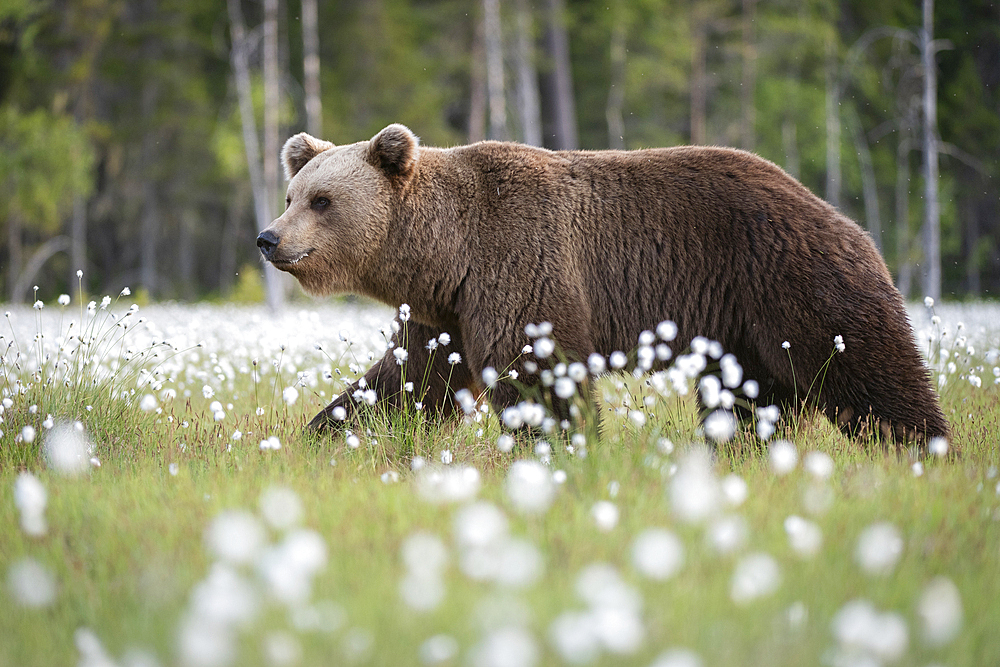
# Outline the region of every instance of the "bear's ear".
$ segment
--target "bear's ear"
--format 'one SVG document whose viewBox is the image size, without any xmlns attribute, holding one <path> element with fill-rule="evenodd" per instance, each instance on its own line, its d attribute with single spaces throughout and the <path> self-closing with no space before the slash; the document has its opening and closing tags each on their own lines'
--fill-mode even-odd
<svg viewBox="0 0 1000 667">
<path fill-rule="evenodd" d="M 282 150 L 281 157 L 286 179 L 290 180 L 315 156 L 336 146 L 332 143 L 318 139 L 306 133 L 299 133 L 288 139 Z"/>
<path fill-rule="evenodd" d="M 368 159 L 370 163 L 380 169 L 392 180 L 407 181 L 414 171 L 418 158 L 419 139 L 406 127 L 400 124 L 393 124 L 388 126 L 376 135 L 370 142 L 368 153 Z"/>
</svg>

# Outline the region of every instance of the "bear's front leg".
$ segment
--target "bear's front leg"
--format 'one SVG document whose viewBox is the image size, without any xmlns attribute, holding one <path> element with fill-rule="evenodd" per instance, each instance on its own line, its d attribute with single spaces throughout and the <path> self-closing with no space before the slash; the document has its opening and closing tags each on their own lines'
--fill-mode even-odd
<svg viewBox="0 0 1000 667">
<path fill-rule="evenodd" d="M 357 420 L 358 416 L 368 411 L 422 410 L 443 418 L 454 412 L 454 392 L 472 386 L 473 382 L 459 332 L 423 325 L 413 321 L 401 322 L 397 317 L 390 348 L 365 374 L 362 379 L 354 383 L 309 422 L 309 428 L 318 431 L 340 427 Z M 397 353 L 398 349 L 405 350 L 405 354 Z"/>
</svg>

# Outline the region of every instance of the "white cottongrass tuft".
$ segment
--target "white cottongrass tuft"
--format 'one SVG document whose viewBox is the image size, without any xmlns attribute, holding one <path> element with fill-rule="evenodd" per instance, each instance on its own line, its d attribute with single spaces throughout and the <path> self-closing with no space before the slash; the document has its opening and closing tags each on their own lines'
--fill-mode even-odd
<svg viewBox="0 0 1000 667">
<path fill-rule="evenodd" d="M 735 415 L 729 411 L 720 409 L 713 412 L 705 419 L 704 426 L 705 435 L 712 441 L 717 443 L 722 442 L 726 442 L 734 437 L 737 425 Z"/>
<path fill-rule="evenodd" d="M 881 613 L 867 600 L 854 600 L 847 603 L 837 612 L 832 622 L 832 630 L 838 645 L 836 659 L 831 664 L 878 665 L 899 660 L 907 650 L 908 642 L 908 630 L 905 620 L 898 614 L 893 612 Z"/>
<path fill-rule="evenodd" d="M 443 574 L 448 562 L 448 551 L 441 539 L 429 533 L 418 532 L 411 535 L 404 541 L 401 553 L 406 572 L 399 586 L 400 597 L 409 607 L 418 611 L 429 611 L 437 608 L 444 599 L 445 589 Z"/>
<path fill-rule="evenodd" d="M 803 468 L 818 480 L 827 480 L 832 476 L 834 469 L 834 461 L 829 455 L 823 452 L 815 451 L 810 451 L 803 456 Z"/>
<path fill-rule="evenodd" d="M 158 402 L 155 396 L 147 393 L 140 399 L 139 408 L 145 412 L 155 411 L 158 406 Z"/>
<path fill-rule="evenodd" d="M 514 438 L 508 434 L 501 434 L 497 440 L 497 447 L 501 452 L 508 453 L 512 450 L 515 444 Z"/>
<path fill-rule="evenodd" d="M 326 566 L 328 557 L 326 542 L 318 533 L 310 529 L 298 528 L 287 533 L 281 543 L 266 548 L 257 560 L 257 571 L 273 598 L 293 608 L 307 602 L 312 594 L 312 580 L 316 573 Z"/>
<path fill-rule="evenodd" d="M 9 567 L 7 575 L 7 584 L 9 592 L 16 602 L 22 606 L 30 608 L 40 608 L 50 606 L 55 600 L 57 589 L 56 579 L 50 571 L 37 561 L 31 558 L 24 558 L 14 563 Z"/>
<path fill-rule="evenodd" d="M 744 556 L 737 564 L 731 582 L 730 597 L 736 604 L 746 604 L 758 598 L 769 595 L 776 591 L 781 581 L 780 571 L 777 562 L 769 555 L 765 553 L 754 553 Z"/>
<path fill-rule="evenodd" d="M 618 523 L 620 514 L 618 506 L 609 501 L 603 500 L 595 503 L 591 509 L 591 515 L 595 523 L 599 529 L 605 532 L 610 531 L 616 527 Z"/>
<path fill-rule="evenodd" d="M 68 423 L 59 423 L 46 433 L 43 449 L 46 462 L 49 467 L 58 473 L 69 476 L 77 475 L 91 468 L 89 462 L 92 446 L 84 432 Z"/>
<path fill-rule="evenodd" d="M 274 450 L 281 450 L 281 445 L 280 440 L 275 436 L 271 436 L 266 439 L 262 440 L 259 447 L 261 451 Z"/>
<path fill-rule="evenodd" d="M 298 664 L 301 660 L 302 650 L 299 640 L 291 633 L 284 631 L 269 632 L 264 638 L 263 645 L 263 653 L 267 657 L 269 664 L 278 667 L 284 667 Z"/>
<path fill-rule="evenodd" d="M 738 507 L 745 501 L 748 496 L 748 488 L 746 482 L 740 477 L 733 472 L 721 480 L 721 489 L 722 495 L 727 504 L 733 507 Z"/>
<path fill-rule="evenodd" d="M 798 462 L 798 454 L 794 445 L 790 442 L 786 440 L 779 440 L 770 444 L 768 448 L 769 452 L 769 461 L 771 469 L 776 475 L 783 476 L 794 470 Z"/>
<path fill-rule="evenodd" d="M 703 662 L 698 654 L 688 649 L 678 648 L 672 648 L 662 653 L 651 663 L 650 667 L 703 667 Z"/>
<path fill-rule="evenodd" d="M 717 553 L 721 555 L 726 555 L 737 552 L 743 548 L 749 535 L 749 528 L 745 519 L 738 515 L 724 515 L 713 519 L 706 529 L 705 538 L 708 545 Z"/>
<path fill-rule="evenodd" d="M 529 460 L 520 460 L 513 463 L 509 469 L 505 486 L 506 494 L 510 502 L 515 509 L 524 514 L 541 514 L 545 512 L 554 500 L 556 488 L 548 468 L 540 462 Z"/>
<path fill-rule="evenodd" d="M 28 472 L 21 472 L 16 479 L 14 486 L 14 502 L 20 513 L 20 523 L 23 531 L 29 536 L 36 537 L 45 535 L 47 531 L 47 525 L 45 517 L 45 509 L 47 502 L 47 493 L 45 488 L 35 476 Z"/>
<path fill-rule="evenodd" d="M 266 534 L 263 526 L 253 514 L 242 510 L 228 510 L 217 515 L 205 532 L 204 539 L 209 552 L 222 561 L 235 564 L 247 564 L 253 562 L 266 543 Z"/>
<path fill-rule="evenodd" d="M 596 655 L 598 648 L 617 655 L 633 654 L 640 649 L 645 639 L 645 629 L 641 617 L 642 599 L 638 591 L 623 580 L 617 570 L 609 564 L 596 563 L 584 568 L 578 576 L 575 587 L 577 594 L 587 605 L 588 609 L 584 614 L 558 617 L 550 630 L 550 635 L 561 654 L 568 648 L 574 648 L 582 653 L 581 649 L 588 649 Z M 578 635 L 574 638 L 571 631 L 575 631 Z"/>
<path fill-rule="evenodd" d="M 419 495 L 427 501 L 440 504 L 454 502 L 462 502 L 470 500 L 476 496 L 481 485 L 481 475 L 476 468 L 465 466 L 432 466 L 428 465 L 417 471 L 415 479 Z"/>
<path fill-rule="evenodd" d="M 929 582 L 924 589 L 918 602 L 917 611 L 923 630 L 922 637 L 927 644 L 934 646 L 946 644 L 955 638 L 961 628 L 963 617 L 961 597 L 957 587 L 951 580 L 943 576 L 938 576 Z"/>
<path fill-rule="evenodd" d="M 651 528 L 645 530 L 637 536 L 632 545 L 631 558 L 633 565 L 640 573 L 649 578 L 660 581 L 666 580 L 674 576 L 684 564 L 684 547 L 680 539 L 673 533 L 664 529 Z"/>
<path fill-rule="evenodd" d="M 298 390 L 293 386 L 289 386 L 284 389 L 282 393 L 282 397 L 286 404 L 290 406 L 294 405 L 297 400 L 299 396 Z"/>
<path fill-rule="evenodd" d="M 419 656 L 422 662 L 426 665 L 432 665 L 447 664 L 453 661 L 458 654 L 459 650 L 459 642 L 453 637 L 446 634 L 438 634 L 432 636 L 423 642 L 418 651 Z"/>
<path fill-rule="evenodd" d="M 262 517 L 269 526 L 277 530 L 286 530 L 296 526 L 301 522 L 304 513 L 301 498 L 291 489 L 284 486 L 273 486 L 264 491 L 259 500 L 259 506 Z"/>
<path fill-rule="evenodd" d="M 949 448 L 949 444 L 946 438 L 938 436 L 931 439 L 928 444 L 928 449 L 931 454 L 940 457 L 946 455 Z"/>
<path fill-rule="evenodd" d="M 526 629 L 515 626 L 507 626 L 490 630 L 472 650 L 471 657 L 471 663 L 473 667 L 534 667 L 539 661 L 540 651 L 533 635 Z"/>
<path fill-rule="evenodd" d="M 687 453 L 681 461 L 677 472 L 671 480 L 668 491 L 670 502 L 675 514 L 682 520 L 693 523 L 702 522 L 716 512 L 721 501 L 719 485 L 712 469 L 711 454 L 707 448 L 696 448 Z"/>
<path fill-rule="evenodd" d="M 891 572 L 902 554 L 904 543 L 899 531 L 894 525 L 888 522 L 880 522 L 868 526 L 859 537 L 855 553 L 855 558 L 863 570 L 870 574 L 883 575 Z"/>
<path fill-rule="evenodd" d="M 822 545 L 822 532 L 818 525 L 811 521 L 795 515 L 791 515 L 785 519 L 784 526 L 792 549 L 799 555 L 806 558 L 816 555 Z"/>
</svg>

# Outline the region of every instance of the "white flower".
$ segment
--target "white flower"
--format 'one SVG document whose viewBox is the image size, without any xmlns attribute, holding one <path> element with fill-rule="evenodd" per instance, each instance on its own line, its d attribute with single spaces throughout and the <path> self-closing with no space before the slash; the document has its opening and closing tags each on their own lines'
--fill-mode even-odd
<svg viewBox="0 0 1000 667">
<path fill-rule="evenodd" d="M 207 384 L 203 386 L 202 391 L 204 398 L 208 399 L 214 397 L 214 389 Z"/>
<path fill-rule="evenodd" d="M 568 399 L 573 396 L 576 390 L 576 386 L 573 380 L 564 376 L 556 379 L 554 385 L 554 391 L 557 396 L 562 399 Z"/>
<path fill-rule="evenodd" d="M 449 355 L 447 360 L 449 364 L 454 365 L 461 363 L 461 356 L 459 352 L 453 352 Z"/>
<path fill-rule="evenodd" d="M 602 373 L 606 370 L 606 362 L 604 357 L 601 354 L 593 353 L 588 357 L 587 364 L 589 371 L 592 375 L 598 375 Z"/>
<path fill-rule="evenodd" d="M 139 405 L 140 409 L 145 412 L 149 412 L 155 410 L 158 405 L 156 398 L 151 394 L 145 394 L 141 400 Z"/>
<path fill-rule="evenodd" d="M 546 358 L 552 355 L 555 350 L 555 343 L 549 338 L 543 337 L 536 340 L 534 346 L 534 353 L 537 358 Z"/>
<path fill-rule="evenodd" d="M 101 305 L 101 309 L 106 309 L 111 302 L 111 300 L 110 296 L 105 295 L 102 299 Z"/>
<path fill-rule="evenodd" d="M 293 386 L 289 386 L 284 389 L 282 395 L 285 402 L 289 405 L 294 405 L 299 395 L 298 390 Z"/>
<path fill-rule="evenodd" d="M 498 377 L 497 371 L 491 366 L 488 366 L 483 369 L 482 373 L 482 377 L 484 384 L 488 387 L 493 387 L 497 381 Z"/>
<path fill-rule="evenodd" d="M 129 287 L 124 287 L 120 294 L 122 296 L 128 296 L 132 293 L 131 292 Z"/>
<path fill-rule="evenodd" d="M 40 310 L 44 308 L 44 304 L 41 300 L 37 300 L 33 305 L 33 309 Z"/>
<path fill-rule="evenodd" d="M 786 340 L 782 344 L 782 348 L 786 350 L 788 350 L 791 346 L 790 342 Z"/>
<path fill-rule="evenodd" d="M 63 306 L 69 305 L 70 301 L 70 296 L 67 294 L 61 294 L 58 298 L 58 303 Z"/>
<path fill-rule="evenodd" d="M 663 341 L 668 342 L 672 341 L 676 338 L 678 331 L 677 325 L 672 321 L 666 320 L 661 322 L 660 322 L 656 329 L 656 333 Z"/>
<path fill-rule="evenodd" d="M 397 365 L 402 366 L 408 357 L 408 353 L 406 349 L 398 347 L 393 350 L 393 354 L 396 360 Z"/>
<path fill-rule="evenodd" d="M 411 310 L 409 305 L 404 303 L 399 308 L 399 319 L 403 322 L 407 322 L 410 318 L 411 314 Z"/>
<path fill-rule="evenodd" d="M 926 308 L 931 308 L 933 307 L 935 302 L 933 298 L 929 296 L 926 296 L 924 300 L 924 304 Z"/>
<path fill-rule="evenodd" d="M 936 456 L 943 456 L 947 454 L 949 445 L 946 438 L 938 436 L 931 439 L 928 445 L 928 449 L 930 453 Z"/>
<path fill-rule="evenodd" d="M 834 343 L 836 348 L 838 352 L 844 352 L 846 348 L 843 338 L 840 334 L 834 337 Z"/>
<path fill-rule="evenodd" d="M 613 503 L 609 501 L 599 501 L 592 506 L 591 514 L 598 528 L 602 531 L 607 532 L 613 529 L 617 525 L 620 515 L 618 507 Z"/>
<path fill-rule="evenodd" d="M 617 370 L 623 368 L 627 363 L 627 357 L 623 352 L 619 351 L 615 351 L 610 355 L 609 362 L 611 367 Z"/>
<path fill-rule="evenodd" d="M 446 332 L 442 332 L 438 337 L 438 341 L 441 346 L 448 346 L 451 341 L 451 336 Z"/>
</svg>

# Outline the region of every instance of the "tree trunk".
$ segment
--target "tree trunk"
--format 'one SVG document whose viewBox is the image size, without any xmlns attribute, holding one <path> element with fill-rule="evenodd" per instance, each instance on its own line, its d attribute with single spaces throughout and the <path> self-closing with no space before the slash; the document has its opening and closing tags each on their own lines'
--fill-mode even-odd
<svg viewBox="0 0 1000 667">
<path fill-rule="evenodd" d="M 307 132 L 316 137 L 321 137 L 322 131 L 322 111 L 320 81 L 318 14 L 317 0 L 302 0 L 302 20 L 304 64 L 303 62 L 306 121 Z"/>
<path fill-rule="evenodd" d="M 532 10 L 527 0 L 516 0 L 517 38 L 516 56 L 518 76 L 518 92 L 519 112 L 523 143 L 538 146 L 542 146 L 542 135 L 537 73 L 535 65 L 534 44 L 534 32 Z"/>
<path fill-rule="evenodd" d="M 913 266 L 910 248 L 909 201 L 910 169 L 909 158 L 911 143 L 909 136 L 902 136 L 897 149 L 897 174 L 895 198 L 896 202 L 896 214 L 897 236 L 898 288 L 904 298 L 909 298 L 912 291 L 912 284 Z M 913 118 L 908 116 L 903 124 L 905 128 L 911 128 Z"/>
<path fill-rule="evenodd" d="M 7 244 L 9 256 L 7 283 L 8 294 L 11 302 L 16 304 L 21 303 L 20 296 L 17 292 L 17 286 L 23 260 L 22 223 L 18 213 L 12 213 L 7 216 L 7 229 L 8 233 Z"/>
<path fill-rule="evenodd" d="M 219 245 L 219 273 L 218 277 L 219 291 L 223 296 L 228 295 L 233 288 L 237 266 L 237 259 L 236 244 L 240 237 L 240 229 L 246 210 L 245 204 L 246 198 L 245 185 L 234 191 L 227 209 L 225 222 L 223 227 L 221 241 Z"/>
<path fill-rule="evenodd" d="M 502 40 L 499 0 L 483 0 L 484 18 L 484 40 L 486 55 L 486 72 L 489 118 L 489 139 L 504 140 L 508 138 Z"/>
<path fill-rule="evenodd" d="M 965 247 L 966 253 L 966 288 L 968 296 L 979 299 L 981 290 L 980 264 L 978 251 L 980 234 L 978 208 L 973 201 L 965 201 L 963 217 L 967 222 Z"/>
<path fill-rule="evenodd" d="M 742 54 L 743 64 L 741 94 L 741 102 L 742 110 L 740 122 L 741 146 L 744 150 L 753 151 L 755 147 L 755 121 L 756 117 L 755 108 L 756 60 L 755 31 L 755 16 L 756 0 L 742 0 Z"/>
<path fill-rule="evenodd" d="M 470 102 L 468 128 L 468 139 L 471 144 L 486 139 L 486 89 L 484 38 L 483 21 L 477 21 L 473 37 L 470 73 Z"/>
<path fill-rule="evenodd" d="M 77 195 L 74 200 L 70 234 L 71 241 L 70 260 L 70 274 L 69 281 L 74 299 L 79 302 L 84 296 L 81 279 L 77 277 L 77 271 L 86 271 L 87 206 L 83 196 Z"/>
<path fill-rule="evenodd" d="M 703 145 L 707 142 L 706 119 L 707 98 L 706 53 L 707 29 L 707 18 L 704 14 L 704 6 L 697 2 L 691 13 L 691 82 L 690 105 L 690 141 L 692 145 Z"/>
<path fill-rule="evenodd" d="M 613 149 L 621 150 L 625 149 L 623 112 L 625 92 L 625 78 L 627 53 L 626 46 L 626 18 L 624 10 L 620 5 L 616 5 L 611 34 L 610 49 L 610 86 L 606 110 L 606 119 L 608 127 L 609 147 Z"/>
<path fill-rule="evenodd" d="M 178 220 L 178 236 L 177 240 L 179 284 L 175 289 L 175 293 L 179 294 L 184 300 L 193 301 L 196 295 L 196 274 L 195 270 L 196 252 L 194 246 L 194 236 L 193 232 L 197 224 L 195 211 L 189 207 L 180 212 Z"/>
<path fill-rule="evenodd" d="M 861 174 L 866 221 L 866 226 L 878 250 L 883 251 L 882 229 L 876 177 L 868 144 L 861 127 L 860 121 L 855 110 L 850 107 L 849 114 L 849 127 L 861 169 Z"/>
<path fill-rule="evenodd" d="M 279 183 L 279 122 L 280 88 L 278 52 L 278 8 L 279 0 L 264 0 L 263 47 L 263 79 L 264 87 L 263 132 L 264 142 L 263 169 L 269 217 L 275 217 Z"/>
<path fill-rule="evenodd" d="M 546 37 L 546 46 L 552 65 L 549 90 L 551 107 L 553 112 L 554 148 L 561 150 L 574 150 L 578 148 L 578 137 L 575 113 L 568 37 L 565 22 L 565 13 L 563 0 L 548 0 L 548 11 Z"/>
<path fill-rule="evenodd" d="M 147 171 L 143 176 L 142 191 L 142 204 L 140 218 L 140 286 L 145 289 L 150 296 L 155 296 L 159 290 L 157 282 L 157 249 L 161 225 L 157 187 L 152 174 Z M 142 111 L 144 123 L 147 130 L 143 135 L 141 161 L 147 168 L 155 164 L 158 142 L 153 128 L 157 94 L 157 85 L 153 79 L 148 79 L 143 87 L 142 94 Z"/>
<path fill-rule="evenodd" d="M 231 56 L 236 82 L 245 149 L 253 194 L 256 223 L 259 231 L 263 230 L 272 220 L 270 199 L 267 190 L 261 164 L 260 148 L 253 108 L 251 82 L 248 61 L 248 48 L 245 25 L 239 0 L 226 0 L 230 19 L 232 39 L 232 49 Z M 268 305 L 273 310 L 278 310 L 283 305 L 284 299 L 277 270 L 271 264 L 265 264 L 264 268 Z"/>
<path fill-rule="evenodd" d="M 938 176 L 937 116 L 936 99 L 937 92 L 935 50 L 933 42 L 933 0 L 923 0 L 923 28 L 920 35 L 921 52 L 924 78 L 923 103 L 924 120 L 923 127 L 924 178 L 925 200 L 923 235 L 924 254 L 923 283 L 924 296 L 929 296 L 936 300 L 940 300 L 942 284 L 940 236 L 940 205 L 938 197 Z"/>
<path fill-rule="evenodd" d="M 840 95 L 839 80 L 835 49 L 831 42 L 827 48 L 825 71 L 826 79 L 826 141 L 827 145 L 826 156 L 827 167 L 826 172 L 826 200 L 835 207 L 840 208 L 841 202 L 841 185 L 842 181 L 840 147 L 841 140 Z"/>
</svg>

